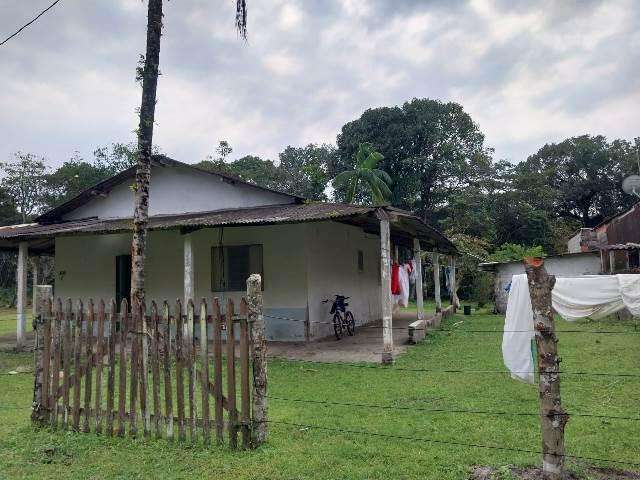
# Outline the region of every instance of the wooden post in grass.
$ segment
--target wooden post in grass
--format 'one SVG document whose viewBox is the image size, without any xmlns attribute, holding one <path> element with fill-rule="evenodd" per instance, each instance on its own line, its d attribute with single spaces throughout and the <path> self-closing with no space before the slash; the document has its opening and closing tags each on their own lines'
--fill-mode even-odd
<svg viewBox="0 0 640 480">
<path fill-rule="evenodd" d="M 559 367 L 560 361 L 557 352 L 557 342 L 552 305 L 551 292 L 555 283 L 555 277 L 545 271 L 543 258 L 525 258 L 525 269 L 527 276 L 532 307 L 537 351 L 537 362 L 540 375 L 539 390 L 543 459 L 543 475 L 546 480 L 561 480 L 563 476 L 565 447 L 564 449 L 564 430 L 568 417 L 561 404 Z"/>
<path fill-rule="evenodd" d="M 252 274 L 247 281 L 247 305 L 249 328 L 251 339 L 251 351 L 253 367 L 252 404 L 252 447 L 257 447 L 266 441 L 268 434 L 268 428 L 267 421 L 268 417 L 267 390 L 267 350 L 263 312 L 263 303 L 261 287 L 261 276 L 257 274 Z"/>
<path fill-rule="evenodd" d="M 33 325 L 35 332 L 35 337 L 34 360 L 35 364 L 34 373 L 34 388 L 32 410 L 31 418 L 33 423 L 38 426 L 45 426 L 49 421 L 47 395 L 48 390 L 49 374 L 51 329 L 51 298 L 52 286 L 34 286 L 34 297 L 38 302 L 34 310 Z"/>
</svg>

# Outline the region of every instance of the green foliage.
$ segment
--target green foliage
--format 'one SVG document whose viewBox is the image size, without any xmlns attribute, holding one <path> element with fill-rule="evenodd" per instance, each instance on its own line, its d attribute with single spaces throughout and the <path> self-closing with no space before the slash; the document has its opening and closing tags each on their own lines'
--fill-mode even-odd
<svg viewBox="0 0 640 480">
<path fill-rule="evenodd" d="M 637 148 L 626 140 L 615 140 L 609 143 L 604 136 L 583 135 L 578 137 L 573 137 L 556 144 L 548 144 L 540 148 L 538 152 L 514 167 L 510 175 L 514 190 L 532 202 L 533 208 L 562 218 L 580 221 L 583 226 L 593 226 L 606 217 L 628 208 L 636 201 L 635 197 L 624 194 L 620 187 L 622 179 L 632 173 L 637 173 Z"/>
<path fill-rule="evenodd" d="M 464 234 L 448 231 L 447 235 L 462 254 L 456 265 L 456 281 L 458 285 L 458 294 L 461 299 L 477 302 L 479 307 L 491 302 L 493 297 L 493 279 L 491 273 L 478 270 L 478 263 L 488 260 L 490 244 L 484 239 Z"/>
<path fill-rule="evenodd" d="M 0 163 L 0 167 L 4 175 L 1 184 L 2 189 L 11 200 L 11 204 L 15 206 L 20 214 L 23 223 L 27 221 L 31 216 L 39 211 L 43 206 L 45 201 L 44 188 L 43 188 L 48 170 L 45 164 L 44 158 L 38 158 L 35 154 L 28 153 L 16 152 L 12 161 Z"/>
<path fill-rule="evenodd" d="M 310 144 L 304 147 L 286 147 L 284 151 L 279 154 L 279 164 L 277 168 L 279 180 L 278 189 L 312 200 L 328 200 L 325 192 L 329 178 L 328 174 L 329 166 L 334 163 L 336 152 L 333 146 L 325 144 L 320 145 Z"/>
<path fill-rule="evenodd" d="M 216 172 L 219 172 L 235 176 L 245 181 L 268 188 L 277 188 L 277 169 L 271 160 L 264 160 L 256 156 L 249 155 L 231 162 L 225 162 L 222 158 L 205 160 L 197 164 L 197 167 Z"/>
<path fill-rule="evenodd" d="M 526 257 L 545 257 L 546 254 L 541 246 L 536 246 L 530 247 L 522 245 L 508 243 L 500 246 L 500 248 L 490 255 L 490 261 L 505 262 L 522 260 Z"/>
<path fill-rule="evenodd" d="M 355 154 L 361 143 L 367 142 L 384 157 L 378 168 L 388 173 L 393 181 L 391 203 L 395 206 L 408 209 L 435 224 L 444 217 L 442 209 L 446 206 L 452 192 L 458 192 L 487 176 L 492 164 L 488 149 L 484 145 L 484 136 L 477 125 L 459 104 L 428 99 L 415 99 L 400 106 L 368 109 L 358 119 L 344 125 L 337 139 L 339 158 L 335 168 L 337 173 L 347 170 L 353 170 L 356 163 Z M 336 186 L 336 198 L 340 200 L 348 199 L 348 184 Z M 356 200 L 363 201 L 362 197 L 356 193 Z"/>
<path fill-rule="evenodd" d="M 379 162 L 384 158 L 382 154 L 376 151 L 370 143 L 360 143 L 354 157 L 354 168 L 340 173 L 333 179 L 333 183 L 335 190 L 346 189 L 345 201 L 348 203 L 353 203 L 357 193 L 359 199 L 367 199 L 366 203 L 378 205 L 387 203 L 392 193 L 389 187 L 393 182 L 390 176 L 383 170 L 376 168 Z M 359 184 L 363 186 L 363 190 L 358 188 Z"/>
<path fill-rule="evenodd" d="M 322 145 L 310 144 L 304 147 L 296 147 L 288 146 L 279 155 L 279 164 L 277 165 L 271 160 L 261 158 L 257 156 L 249 155 L 228 162 L 227 157 L 232 153 L 232 149 L 228 142 L 222 140 L 216 150 L 217 157 L 211 156 L 195 165 L 201 168 L 233 175 L 254 184 L 307 198 L 313 200 L 328 200 L 325 191 L 327 186 L 329 165 L 334 162 L 335 148 L 329 145 Z"/>
</svg>

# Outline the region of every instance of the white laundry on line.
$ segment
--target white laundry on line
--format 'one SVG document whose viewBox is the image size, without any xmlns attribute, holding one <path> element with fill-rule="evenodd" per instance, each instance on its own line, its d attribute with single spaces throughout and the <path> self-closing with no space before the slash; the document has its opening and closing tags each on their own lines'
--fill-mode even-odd
<svg viewBox="0 0 640 480">
<path fill-rule="evenodd" d="M 555 311 L 566 320 L 571 321 L 587 317 L 598 319 L 614 313 L 626 307 L 634 316 L 640 316 L 640 274 L 620 274 L 618 275 L 593 275 L 570 278 L 557 278 L 552 293 L 552 305 Z M 526 274 L 513 275 L 508 299 L 502 343 L 503 360 L 512 377 L 530 383 L 534 383 L 534 361 L 531 349 L 531 341 L 534 337 L 533 315 Z"/>
</svg>

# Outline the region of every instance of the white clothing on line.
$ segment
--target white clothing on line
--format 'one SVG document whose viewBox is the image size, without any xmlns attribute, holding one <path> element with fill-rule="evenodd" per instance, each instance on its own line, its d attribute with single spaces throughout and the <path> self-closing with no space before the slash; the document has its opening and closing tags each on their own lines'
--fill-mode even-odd
<svg viewBox="0 0 640 480">
<path fill-rule="evenodd" d="M 592 275 L 570 278 L 557 278 L 552 293 L 552 305 L 554 310 L 566 320 L 571 321 L 587 317 L 594 319 L 602 318 L 617 312 L 626 307 L 634 316 L 640 316 L 640 274 L 620 274 L 618 275 Z M 530 383 L 534 383 L 534 362 L 531 349 L 531 341 L 535 336 L 533 321 L 533 314 L 526 273 L 512 276 L 507 306 L 502 343 L 503 360 L 512 377 Z"/>
</svg>

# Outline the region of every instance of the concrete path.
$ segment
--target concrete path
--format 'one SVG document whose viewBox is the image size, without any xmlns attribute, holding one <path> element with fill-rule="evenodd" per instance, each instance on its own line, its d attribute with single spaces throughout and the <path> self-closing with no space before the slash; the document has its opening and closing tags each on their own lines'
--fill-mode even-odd
<svg viewBox="0 0 640 480">
<path fill-rule="evenodd" d="M 354 336 L 346 336 L 338 341 L 333 336 L 311 342 L 268 342 L 268 355 L 272 357 L 323 362 L 367 362 L 380 363 L 383 346 L 382 337 L 382 324 L 381 320 L 374 323 L 358 327 Z M 408 334 L 407 325 L 416 320 L 416 312 L 399 311 L 393 314 L 394 340 L 395 354 L 399 355 L 405 352 L 407 348 Z"/>
</svg>

